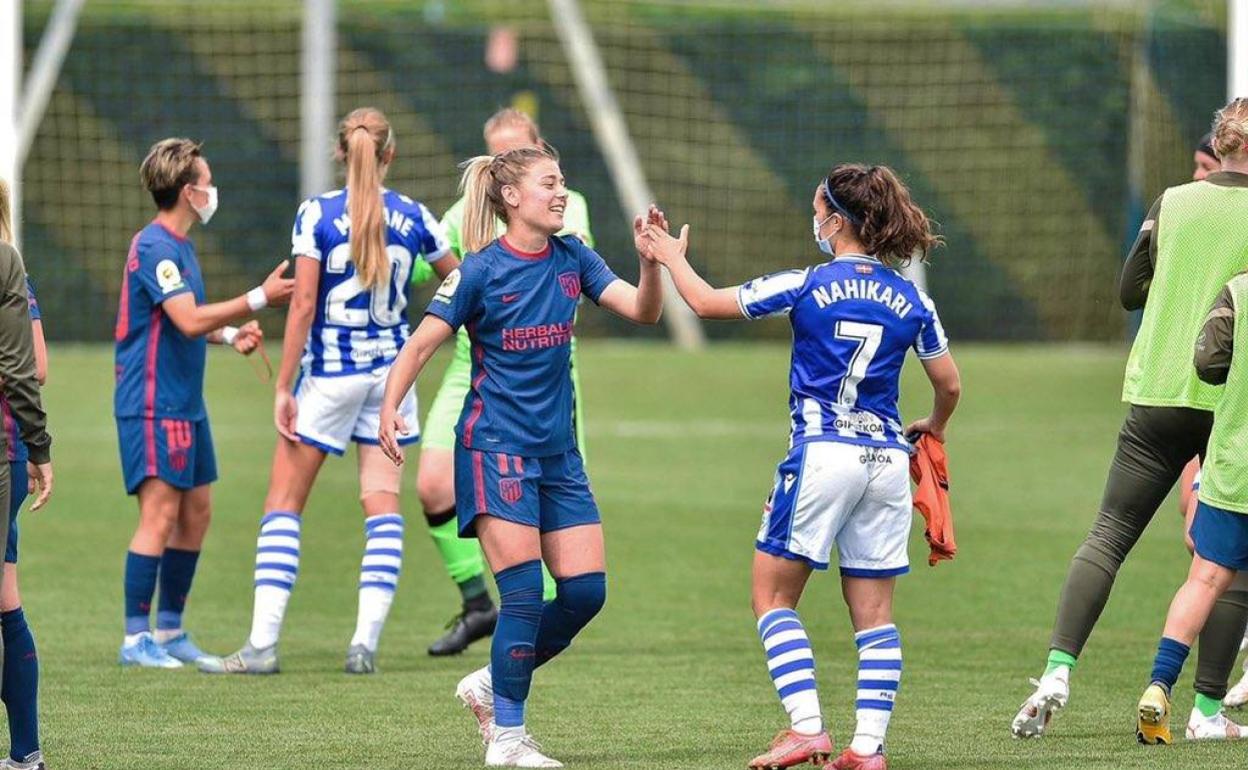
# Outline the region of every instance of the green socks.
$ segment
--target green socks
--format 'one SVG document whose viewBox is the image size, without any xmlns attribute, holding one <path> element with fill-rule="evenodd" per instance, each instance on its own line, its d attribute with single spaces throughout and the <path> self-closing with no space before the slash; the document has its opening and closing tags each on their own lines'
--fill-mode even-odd
<svg viewBox="0 0 1248 770">
<path fill-rule="evenodd" d="M 1213 699 L 1197 692 L 1195 699 L 1195 706 L 1205 718 L 1216 716 L 1222 709 L 1222 701 Z"/>
<path fill-rule="evenodd" d="M 478 543 L 474 539 L 459 538 L 457 522 L 453 515 L 449 519 L 435 524 L 431 522 L 429 530 L 447 571 L 452 580 L 458 584 L 462 584 L 474 578 L 480 578 L 484 571 L 484 559 Z"/>
<path fill-rule="evenodd" d="M 1077 660 L 1076 656 L 1055 649 L 1051 649 L 1049 653 L 1045 670 L 1044 675 L 1048 675 L 1060 667 L 1065 666 L 1073 671 Z"/>
</svg>

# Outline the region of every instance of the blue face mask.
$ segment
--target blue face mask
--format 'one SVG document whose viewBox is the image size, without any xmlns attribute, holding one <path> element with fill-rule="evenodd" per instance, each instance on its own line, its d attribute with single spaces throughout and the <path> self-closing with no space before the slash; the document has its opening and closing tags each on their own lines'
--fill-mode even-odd
<svg viewBox="0 0 1248 770">
<path fill-rule="evenodd" d="M 821 221 L 816 216 L 812 216 L 813 234 L 816 243 L 820 251 L 830 256 L 835 256 L 835 252 L 830 239 L 826 238 L 820 238 L 820 231 L 823 224 L 830 220 L 833 214 Z"/>
</svg>

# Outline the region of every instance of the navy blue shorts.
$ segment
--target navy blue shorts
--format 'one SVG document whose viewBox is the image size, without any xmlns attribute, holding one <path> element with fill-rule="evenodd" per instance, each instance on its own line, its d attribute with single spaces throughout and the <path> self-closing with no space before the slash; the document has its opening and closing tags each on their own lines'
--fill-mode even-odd
<svg viewBox="0 0 1248 770">
<path fill-rule="evenodd" d="M 1191 531 L 1196 553 L 1204 559 L 1232 570 L 1248 570 L 1248 514 L 1233 512 L 1208 505 L 1201 500 L 1198 505 Z"/>
<path fill-rule="evenodd" d="M 11 487 L 9 514 L 9 530 L 4 559 L 5 563 L 17 564 L 18 542 L 18 515 L 23 504 L 28 495 L 28 475 L 25 461 L 15 461 L 9 463 L 11 477 L 10 481 Z"/>
<path fill-rule="evenodd" d="M 468 449 L 457 444 L 454 457 L 456 505 L 460 536 L 475 537 L 475 518 L 485 513 L 509 521 L 538 528 L 543 533 L 577 526 L 600 523 L 600 516 L 579 451 L 574 449 L 562 454 L 543 457 L 527 457 Z"/>
<path fill-rule="evenodd" d="M 121 462 L 127 494 L 136 494 L 143 481 L 149 478 L 157 478 L 179 489 L 187 490 L 213 482 L 217 477 L 214 447 L 208 420 L 189 421 L 164 418 L 117 418 Z"/>
</svg>

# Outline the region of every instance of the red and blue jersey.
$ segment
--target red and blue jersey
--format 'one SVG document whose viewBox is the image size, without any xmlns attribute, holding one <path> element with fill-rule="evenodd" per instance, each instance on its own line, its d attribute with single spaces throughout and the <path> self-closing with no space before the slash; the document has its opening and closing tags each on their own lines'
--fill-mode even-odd
<svg viewBox="0 0 1248 770">
<path fill-rule="evenodd" d="M 20 427 L 14 417 L 6 399 L 0 394 L 0 414 L 3 420 L 3 427 L 7 440 L 7 462 L 27 462 L 29 455 L 28 450 L 22 441 Z M 32 283 L 28 276 L 26 282 L 31 320 L 36 321 L 41 320 L 41 314 Z"/>
<path fill-rule="evenodd" d="M 500 238 L 466 260 L 441 285 L 426 311 L 454 327 L 466 326 L 472 340 L 472 381 L 457 428 L 461 443 L 467 448 L 532 457 L 552 456 L 574 449 L 573 390 L 570 372 L 571 340 L 578 301 L 582 293 L 595 302 L 616 277 L 603 259 L 573 235 L 551 237 L 545 249 L 535 254 L 522 252 Z"/>
<path fill-rule="evenodd" d="M 316 310 L 302 362 L 304 370 L 316 376 L 335 376 L 366 372 L 392 363 L 408 336 L 406 313 L 408 280 L 415 258 L 433 263 L 450 253 L 448 241 L 440 225 L 424 205 L 396 192 L 382 189 L 383 215 L 386 233 L 386 252 L 390 262 L 390 282 L 365 290 L 358 278 L 350 249 L 350 224 L 347 205 L 348 191 L 340 189 L 305 201 L 298 210 L 292 233 L 292 256 L 316 258 L 321 267 Z"/>
<path fill-rule="evenodd" d="M 813 441 L 833 441 L 870 446 L 908 448 L 898 410 L 899 379 L 907 351 L 913 349 L 921 360 L 946 355 L 949 345 L 932 300 L 909 280 L 870 256 L 849 254 L 809 268 L 784 271 L 751 280 L 740 287 L 737 298 L 744 317 L 753 319 L 787 314 L 794 332 L 790 380 L 791 446 Z"/>
<path fill-rule="evenodd" d="M 132 240 L 124 271 L 115 334 L 115 366 L 116 380 L 114 410 L 117 417 L 165 418 L 192 421 L 206 419 L 203 388 L 207 341 L 205 337 L 187 337 L 173 324 L 162 310 L 162 303 L 174 297 L 191 292 L 199 305 L 205 301 L 203 281 L 192 242 L 173 233 L 154 221 L 138 233 Z"/>
</svg>

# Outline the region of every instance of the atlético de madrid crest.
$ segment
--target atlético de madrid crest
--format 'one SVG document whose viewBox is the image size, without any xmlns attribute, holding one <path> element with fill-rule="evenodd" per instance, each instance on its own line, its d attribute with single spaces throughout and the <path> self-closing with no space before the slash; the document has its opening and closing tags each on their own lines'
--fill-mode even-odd
<svg viewBox="0 0 1248 770">
<path fill-rule="evenodd" d="M 581 286 L 579 274 L 575 272 L 565 272 L 558 276 L 559 283 L 564 295 L 574 300 L 579 297 L 581 293 Z"/>
<path fill-rule="evenodd" d="M 520 479 L 516 478 L 504 478 L 499 481 L 500 496 L 506 504 L 513 505 L 521 499 L 523 494 L 523 487 Z"/>
</svg>

